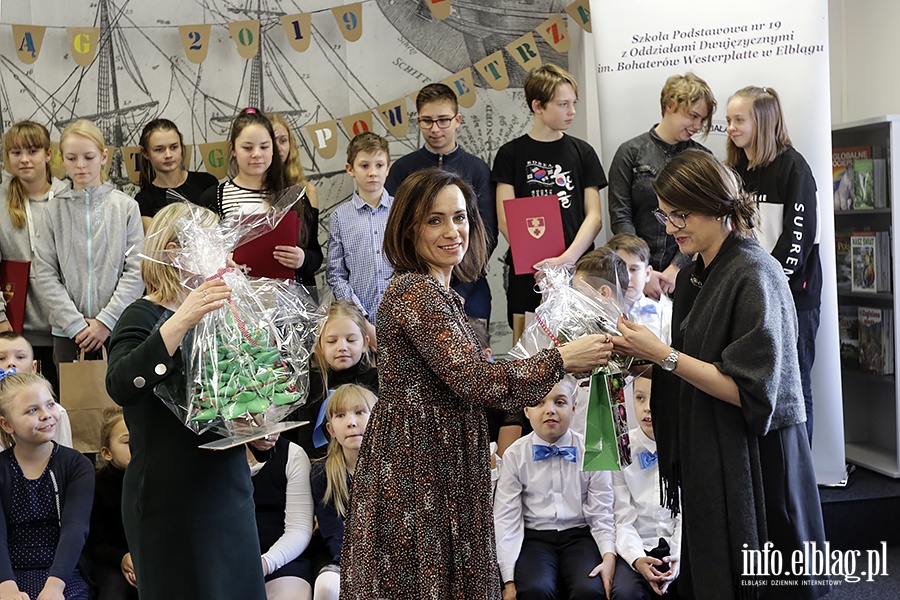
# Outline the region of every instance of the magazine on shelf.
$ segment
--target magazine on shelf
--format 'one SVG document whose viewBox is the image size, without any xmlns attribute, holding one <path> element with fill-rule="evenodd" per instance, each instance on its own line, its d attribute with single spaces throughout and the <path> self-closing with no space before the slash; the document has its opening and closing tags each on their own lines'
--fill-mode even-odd
<svg viewBox="0 0 900 600">
<path fill-rule="evenodd" d="M 887 309 L 864 307 L 858 307 L 859 363 L 861 368 L 879 375 L 890 375 L 894 373 L 893 341 L 893 310 Z"/>
<path fill-rule="evenodd" d="M 872 155 L 872 146 L 848 146 L 846 147 L 834 147 L 832 151 L 833 173 L 833 194 L 834 210 L 853 210 L 854 161 L 858 159 L 870 159 Z"/>
<path fill-rule="evenodd" d="M 891 291 L 890 236 L 887 231 L 871 232 L 854 232 L 850 237 L 851 253 L 851 292 L 887 292 Z"/>
<path fill-rule="evenodd" d="M 852 261 L 850 239 L 851 235 L 850 232 L 835 231 L 835 250 L 837 270 L 837 286 L 838 290 L 849 291 L 852 289 Z"/>
<path fill-rule="evenodd" d="M 856 306 L 842 306 L 838 307 L 839 327 L 840 355 L 841 362 L 845 366 L 858 367 L 860 363 L 859 358 L 859 308 Z"/>
<path fill-rule="evenodd" d="M 885 166 L 885 159 L 856 159 L 853 164 L 852 185 L 852 209 L 861 210 L 876 208 L 886 208 L 887 204 L 886 193 Z"/>
</svg>

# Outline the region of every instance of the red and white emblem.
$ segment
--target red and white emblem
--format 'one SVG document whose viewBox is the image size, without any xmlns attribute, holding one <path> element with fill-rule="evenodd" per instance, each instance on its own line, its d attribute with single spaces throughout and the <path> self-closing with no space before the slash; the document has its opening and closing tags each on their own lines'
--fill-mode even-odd
<svg viewBox="0 0 900 600">
<path fill-rule="evenodd" d="M 544 234 L 546 230 L 546 226 L 544 217 L 532 217 L 527 219 L 527 228 L 530 235 L 536 239 L 540 239 Z"/>
</svg>

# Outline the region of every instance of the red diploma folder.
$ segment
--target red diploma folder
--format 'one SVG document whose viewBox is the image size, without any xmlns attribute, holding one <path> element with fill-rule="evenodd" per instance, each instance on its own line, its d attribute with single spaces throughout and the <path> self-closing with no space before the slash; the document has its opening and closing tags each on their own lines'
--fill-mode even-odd
<svg viewBox="0 0 900 600">
<path fill-rule="evenodd" d="M 6 306 L 5 312 L 8 320 L 14 331 L 21 334 L 23 330 L 30 269 L 30 262 L 18 260 L 1 260 L 0 265 L 0 286 Z"/>
<path fill-rule="evenodd" d="M 296 246 L 300 229 L 301 221 L 295 212 L 289 211 L 283 217 L 276 227 L 271 231 L 245 243 L 235 249 L 233 259 L 237 264 L 245 265 L 250 268 L 249 276 L 254 277 L 264 277 L 278 279 L 294 279 L 294 270 L 284 266 L 272 257 L 276 246 Z"/>
<path fill-rule="evenodd" d="M 504 201 L 503 206 L 506 218 L 515 275 L 534 273 L 533 265 L 545 259 L 558 256 L 566 250 L 562 225 L 561 212 L 557 195 L 518 198 Z"/>
</svg>

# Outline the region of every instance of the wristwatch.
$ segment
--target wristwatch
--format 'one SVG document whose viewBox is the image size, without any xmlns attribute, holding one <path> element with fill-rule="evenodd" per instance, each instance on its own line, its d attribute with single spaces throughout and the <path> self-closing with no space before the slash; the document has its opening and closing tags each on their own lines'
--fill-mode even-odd
<svg viewBox="0 0 900 600">
<path fill-rule="evenodd" d="M 676 369 L 680 354 L 681 353 L 673 348 L 669 355 L 662 361 L 661 366 L 664 371 L 668 371 L 670 372 Z"/>
</svg>

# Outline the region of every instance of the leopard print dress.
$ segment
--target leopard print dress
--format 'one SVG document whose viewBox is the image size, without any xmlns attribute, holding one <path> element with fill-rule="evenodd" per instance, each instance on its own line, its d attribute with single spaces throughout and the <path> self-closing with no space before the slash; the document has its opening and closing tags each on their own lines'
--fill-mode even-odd
<svg viewBox="0 0 900 600">
<path fill-rule="evenodd" d="M 468 325 L 461 298 L 429 275 L 410 273 L 397 275 L 384 294 L 378 317 L 380 397 L 369 421 L 357 467 L 342 554 L 341 598 L 345 600 L 459 600 L 500 599 L 502 589 L 496 558 L 490 489 L 488 439 L 485 409 L 488 405 L 515 412 L 540 400 L 564 374 L 561 356 L 557 350 L 546 350 L 527 360 L 488 362 Z"/>
</svg>

